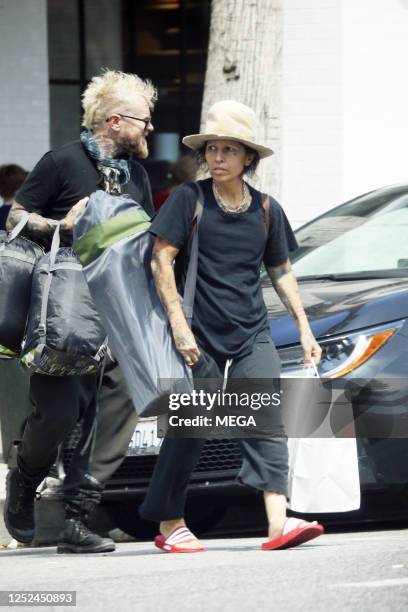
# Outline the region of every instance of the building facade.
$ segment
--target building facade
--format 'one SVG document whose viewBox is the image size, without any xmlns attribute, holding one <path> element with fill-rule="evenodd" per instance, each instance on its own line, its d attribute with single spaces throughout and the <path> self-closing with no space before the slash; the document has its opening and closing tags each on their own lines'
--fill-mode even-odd
<svg viewBox="0 0 408 612">
<path fill-rule="evenodd" d="M 281 80 L 281 159 L 280 194 L 271 185 L 270 190 L 280 198 L 292 222 L 297 225 L 345 200 L 374 188 L 406 180 L 405 144 L 408 134 L 406 114 L 408 91 L 405 68 L 408 51 L 408 0 L 281 0 L 280 14 L 282 37 Z M 81 119 L 80 95 L 88 80 L 103 67 L 132 71 L 152 79 L 159 87 L 159 100 L 154 117 L 155 133 L 152 142 L 152 157 L 172 159 L 178 156 L 181 136 L 198 130 L 206 64 L 211 1 L 205 0 L 1 0 L 0 5 L 0 76 L 2 84 L 0 102 L 0 163 L 19 163 L 29 170 L 45 151 L 77 137 Z"/>
</svg>

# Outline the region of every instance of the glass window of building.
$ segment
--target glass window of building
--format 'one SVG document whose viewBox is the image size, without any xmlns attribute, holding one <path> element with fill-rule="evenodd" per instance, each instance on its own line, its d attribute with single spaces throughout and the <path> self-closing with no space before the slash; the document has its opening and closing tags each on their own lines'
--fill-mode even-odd
<svg viewBox="0 0 408 612">
<path fill-rule="evenodd" d="M 154 114 L 155 131 L 151 139 L 152 158 L 174 160 L 179 156 L 181 136 L 199 131 L 200 116 L 206 66 L 211 4 L 209 0 L 71 0 L 48 0 L 48 30 L 51 128 L 51 146 L 56 147 L 77 138 L 80 130 L 81 118 L 80 96 L 90 78 L 104 67 L 136 73 L 143 78 L 150 78 L 158 88 L 159 98 Z"/>
</svg>

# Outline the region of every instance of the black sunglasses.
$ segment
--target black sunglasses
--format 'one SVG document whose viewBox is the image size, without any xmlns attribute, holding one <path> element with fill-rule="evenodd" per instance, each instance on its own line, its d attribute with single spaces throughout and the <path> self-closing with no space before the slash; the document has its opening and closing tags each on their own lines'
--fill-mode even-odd
<svg viewBox="0 0 408 612">
<path fill-rule="evenodd" d="M 140 121 L 142 121 L 145 125 L 145 129 L 150 124 L 152 119 L 151 117 L 145 118 L 140 118 L 132 116 L 126 115 L 119 113 L 113 113 L 122 117 L 134 119 Z M 106 120 L 107 123 L 110 119 L 110 117 L 109 116 Z"/>
</svg>

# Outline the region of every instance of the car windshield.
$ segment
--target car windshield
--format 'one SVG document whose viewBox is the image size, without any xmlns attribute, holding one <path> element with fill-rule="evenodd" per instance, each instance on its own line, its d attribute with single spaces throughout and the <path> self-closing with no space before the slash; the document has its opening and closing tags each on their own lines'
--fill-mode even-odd
<svg viewBox="0 0 408 612">
<path fill-rule="evenodd" d="M 379 214 L 367 219 L 363 219 L 363 223 L 339 235 L 330 241 L 305 252 L 299 259 L 294 252 L 293 269 L 298 278 L 307 277 L 378 272 L 395 272 L 399 275 L 408 274 L 408 208 L 406 204 L 404 207 Z"/>
</svg>

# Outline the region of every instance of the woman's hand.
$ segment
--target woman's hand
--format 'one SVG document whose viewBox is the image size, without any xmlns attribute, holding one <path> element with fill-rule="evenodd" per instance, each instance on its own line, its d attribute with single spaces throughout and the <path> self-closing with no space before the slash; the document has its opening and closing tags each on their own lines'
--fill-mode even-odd
<svg viewBox="0 0 408 612">
<path fill-rule="evenodd" d="M 193 334 L 187 323 L 181 322 L 172 327 L 174 341 L 177 349 L 182 356 L 189 367 L 193 367 L 198 361 L 200 357 L 200 352 Z"/>
<path fill-rule="evenodd" d="M 308 330 L 300 334 L 300 340 L 304 355 L 304 365 L 311 365 L 313 359 L 314 364 L 317 366 L 321 359 L 322 350 L 319 344 L 318 344 L 311 331 Z"/>
</svg>

